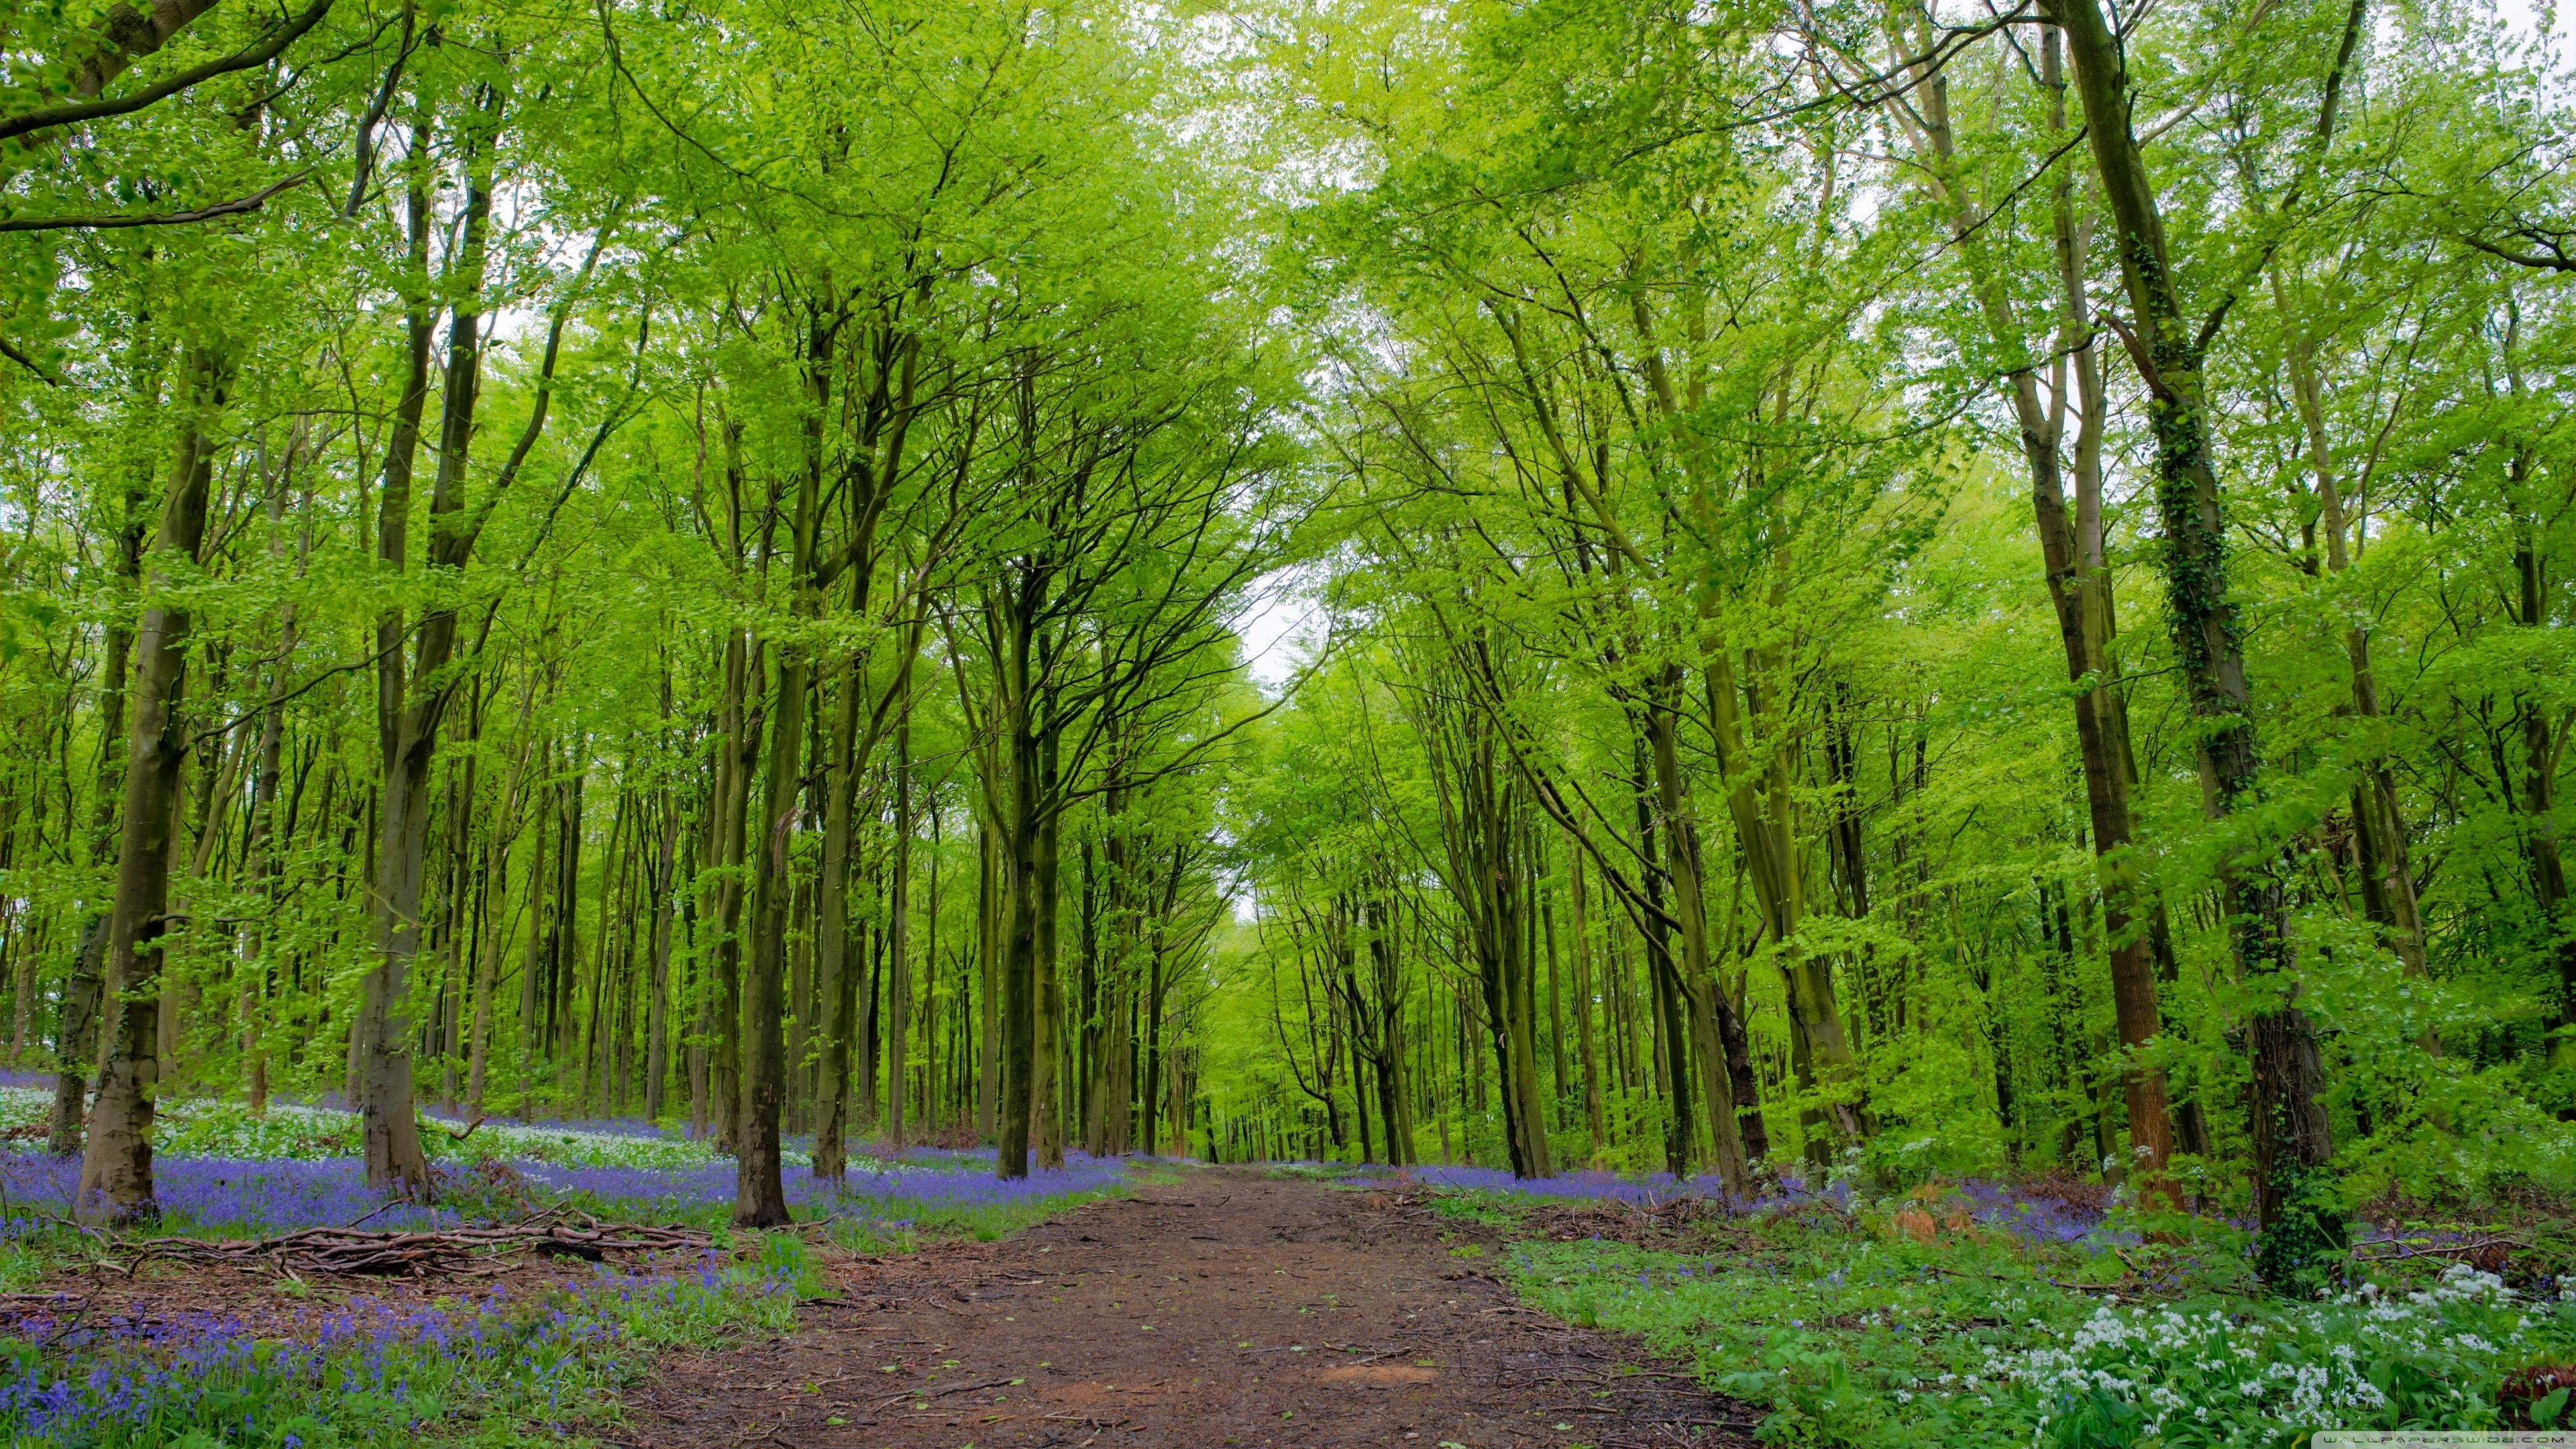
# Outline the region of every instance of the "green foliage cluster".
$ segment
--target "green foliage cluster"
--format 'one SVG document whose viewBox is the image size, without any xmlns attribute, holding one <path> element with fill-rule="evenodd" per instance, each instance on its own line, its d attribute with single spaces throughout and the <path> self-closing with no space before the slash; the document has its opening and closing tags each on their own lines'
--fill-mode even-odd
<svg viewBox="0 0 2576 1449">
<path fill-rule="evenodd" d="M 2024 1442 L 2064 1449 L 2299 1444 L 2319 1429 L 2479 1429 L 2506 1425 L 2497 1392 L 2503 1376 L 2528 1364 L 2563 1362 L 2576 1347 L 2576 1305 L 2518 1292 L 2464 1264 L 2361 1275 L 2322 1302 L 2287 1301 L 2247 1291 L 2243 1236 L 2205 1227 L 2178 1243 L 2122 1247 L 2109 1240 L 2044 1250 L 2004 1232 L 1915 1239 L 1888 1224 L 1900 1198 L 1847 1222 L 1824 1213 L 1759 1221 L 1706 1252 L 1593 1241 L 1516 1243 L 1505 1256 L 1512 1280 L 1531 1302 L 1574 1323 L 1638 1334 L 1657 1350 L 1689 1361 L 1705 1384 L 1766 1410 L 1765 1442 L 1828 1445 L 1919 1445 Z M 2143 1266 L 2155 1281 L 2142 1293 L 2134 1270 Z"/>
</svg>

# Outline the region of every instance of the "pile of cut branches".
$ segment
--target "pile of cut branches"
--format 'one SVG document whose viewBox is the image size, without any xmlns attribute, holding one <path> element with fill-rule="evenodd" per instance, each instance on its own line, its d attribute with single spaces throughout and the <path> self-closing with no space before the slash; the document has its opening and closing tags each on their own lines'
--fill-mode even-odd
<svg viewBox="0 0 2576 1449">
<path fill-rule="evenodd" d="M 318 1227 L 258 1240 L 214 1240 L 166 1237 L 115 1245 L 133 1255 L 124 1270 L 155 1260 L 202 1264 L 229 1264 L 346 1275 L 490 1276 L 505 1270 L 494 1259 L 521 1252 L 599 1262 L 614 1254 L 680 1251 L 703 1253 L 713 1246 L 710 1233 L 689 1229 L 603 1224 L 593 1216 L 553 1210 L 510 1225 L 428 1231 L 368 1230 L 355 1227 Z"/>
</svg>

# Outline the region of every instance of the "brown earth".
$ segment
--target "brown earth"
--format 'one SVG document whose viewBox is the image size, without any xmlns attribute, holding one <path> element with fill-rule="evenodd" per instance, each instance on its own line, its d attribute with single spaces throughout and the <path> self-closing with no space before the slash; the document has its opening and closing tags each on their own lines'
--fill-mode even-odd
<svg viewBox="0 0 2576 1449">
<path fill-rule="evenodd" d="M 626 1400 L 629 1421 L 604 1437 L 629 1449 L 764 1445 L 800 1449 L 992 1449 L 1002 1446 L 1465 1446 L 1749 1445 L 1757 1416 L 1627 1342 L 1566 1326 L 1517 1304 L 1507 1289 L 1452 1252 L 1429 1215 L 1377 1196 L 1218 1168 L 1076 1212 L 998 1243 L 936 1246 L 914 1256 L 834 1265 L 840 1299 L 805 1307 L 792 1337 L 720 1352 L 673 1355 Z"/>
</svg>

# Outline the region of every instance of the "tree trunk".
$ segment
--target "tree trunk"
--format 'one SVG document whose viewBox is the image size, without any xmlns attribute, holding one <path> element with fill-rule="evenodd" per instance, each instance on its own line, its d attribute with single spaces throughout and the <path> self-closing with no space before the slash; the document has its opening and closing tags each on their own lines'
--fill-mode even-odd
<svg viewBox="0 0 2576 1449">
<path fill-rule="evenodd" d="M 434 761 L 442 672 L 455 629 L 452 612 L 425 616 L 407 671 L 403 614 L 397 607 L 379 618 L 377 708 L 382 785 L 372 900 L 378 965 L 368 978 L 353 1038 L 366 1174 L 371 1187 L 415 1199 L 427 1196 L 431 1182 L 413 1116 L 411 1040 L 404 1008 L 410 962 L 418 950 L 421 889 L 426 864 L 430 770 Z M 468 178 L 463 240 L 448 281 L 455 292 L 443 393 L 438 466 L 431 505 L 433 519 L 460 506 L 479 380 L 480 308 L 490 209 L 489 133 L 468 144 Z M 431 303 L 425 294 L 429 218 L 424 156 L 412 165 L 409 238 L 415 291 L 406 310 L 411 367 L 386 461 L 379 525 L 378 558 L 399 573 L 407 569 L 412 466 L 425 395 Z"/>
<path fill-rule="evenodd" d="M 99 1024 L 109 940 L 108 912 L 92 907 L 81 932 L 64 990 L 57 1043 L 55 1095 L 48 1121 L 48 1153 L 66 1158 L 83 1152 L 84 1104 L 92 1074 L 103 1061 L 105 1042 L 93 1040 Z M 93 811 L 86 842 L 88 865 L 102 873 L 116 869 L 123 776 L 129 751 L 127 700 L 134 634 L 122 609 L 112 613 L 104 631 L 98 702 L 98 749 L 95 763 Z M 115 567 L 117 577 L 131 587 L 140 585 L 152 470 L 148 462 L 127 472 L 117 520 Z M 148 297 L 137 315 L 132 350 L 135 384 L 131 418 L 138 428 L 160 408 L 159 368 Z"/>
<path fill-rule="evenodd" d="M 898 706 L 901 712 L 896 728 L 896 754 L 894 762 L 894 831 L 889 916 L 888 1047 L 889 1140 L 900 1151 L 907 1141 L 906 1113 L 909 1073 L 910 997 L 910 951 L 909 906 L 912 817 L 910 734 L 909 710 Z"/>
<path fill-rule="evenodd" d="M 720 804 L 714 815 L 714 852 L 722 871 L 716 886 L 716 986 L 714 1010 L 716 1030 L 710 1074 L 710 1113 L 715 1123 L 717 1151 L 735 1153 L 741 1119 L 742 925 L 750 791 L 760 753 L 761 721 L 750 695 L 750 680 L 764 672 L 759 646 L 737 630 L 729 632 L 726 655 L 725 741 L 717 782 Z"/>
<path fill-rule="evenodd" d="M 1376 994 L 1378 1084 L 1380 1113 L 1390 1143 L 1389 1164 L 1406 1167 L 1417 1162 L 1406 1065 L 1407 1044 L 1403 1024 L 1405 997 L 1395 923 L 1384 895 L 1372 891 L 1362 904 L 1362 927 L 1366 934 Z"/>
<path fill-rule="evenodd" d="M 658 1121 L 665 1107 L 669 1032 L 668 1012 L 669 974 L 675 906 L 676 858 L 680 827 L 678 799 L 668 789 L 664 790 L 659 849 L 653 877 L 652 900 L 653 917 L 649 964 L 643 1110 L 647 1121 Z"/>
<path fill-rule="evenodd" d="M 284 704 L 272 702 L 263 711 L 244 859 L 254 872 L 265 912 L 273 914 L 279 905 L 277 882 L 282 873 L 275 815 L 283 776 Z M 262 1029 L 268 985 L 271 932 L 264 926 L 254 936 L 237 970 L 241 1052 L 245 1070 L 248 1111 L 256 1118 L 266 1115 L 270 1090 L 266 1036 Z M 306 424 L 300 418 L 290 431 L 286 455 L 273 485 L 267 510 L 272 559 L 285 556 L 285 500 L 306 442 Z M 279 607 L 278 665 L 267 687 L 274 701 L 296 650 L 299 634 L 298 607 L 291 601 Z M 299 537 L 295 560 L 300 577 L 307 548 Z"/>
<path fill-rule="evenodd" d="M 811 670 L 811 646 L 799 640 L 780 641 L 769 732 L 768 769 L 755 843 L 761 868 L 755 872 L 752 956 L 745 1003 L 742 1118 L 737 1130 L 737 1194 L 733 1220 L 737 1227 L 775 1227 L 792 1221 L 784 1197 L 780 1136 L 786 1079 L 784 1031 L 792 834 L 801 787 L 800 771 Z M 815 567 L 824 464 L 822 433 L 828 412 L 838 324 L 817 309 L 809 318 L 804 368 L 807 397 L 802 427 L 805 455 L 791 514 L 791 615 L 801 619 L 820 614 L 821 600 Z"/>
<path fill-rule="evenodd" d="M 115 895 L 106 933 L 109 976 L 118 986 L 107 1064 L 92 1115 L 74 1206 L 84 1222 L 118 1224 L 153 1221 L 159 1214 L 152 1173 L 151 1137 L 158 1076 L 159 976 L 180 774 L 189 743 L 182 709 L 192 618 L 188 609 L 153 598 L 177 582 L 164 570 L 149 578 L 138 641 Z M 195 562 L 204 540 L 218 424 L 226 401 L 227 367 L 214 349 L 192 344 L 185 359 L 187 396 L 172 475 L 154 541 L 153 554 Z"/>
<path fill-rule="evenodd" d="M 734 1226 L 752 1228 L 783 1226 L 791 1220 L 784 1198 L 780 1136 L 785 1084 L 784 1009 L 791 835 L 797 798 L 807 672 L 802 649 L 781 643 L 769 732 L 768 768 L 754 842 L 759 853 L 753 884 L 751 957 L 744 992 L 740 1121 L 736 1129 L 737 1191 L 733 1217 Z M 811 533 L 811 509 L 800 509 L 799 532 Z"/>
<path fill-rule="evenodd" d="M 1724 1009 L 1720 982 L 1711 964 L 1695 824 L 1680 773 L 1677 739 L 1678 713 L 1671 702 L 1681 683 L 1674 668 L 1657 685 L 1647 710 L 1646 724 L 1665 845 L 1666 872 L 1671 881 L 1684 950 L 1680 983 L 1688 1005 L 1693 1053 L 1700 1071 L 1697 1083 L 1711 1135 L 1713 1162 L 1725 1191 L 1732 1196 L 1746 1195 L 1751 1187 L 1724 1042 L 1717 1026 L 1717 1013 Z"/>
<path fill-rule="evenodd" d="M 2526 697 L 2517 700 L 2516 711 L 2524 751 L 2522 801 L 2526 821 L 2522 846 L 2532 875 L 2535 903 L 2554 944 L 2559 978 L 2551 1056 L 2562 1061 L 2576 1052 L 2567 1031 L 2576 1025 L 2576 918 L 2554 817 L 2558 734 L 2541 699 Z M 2548 589 L 2536 522 L 2522 510 L 2522 495 L 2530 477 L 2531 459 L 2528 449 L 2518 450 L 2509 469 L 2516 513 L 2514 556 L 2516 595 L 2513 616 L 2518 627 L 2535 630 L 2546 626 Z"/>
<path fill-rule="evenodd" d="M 1029 715 L 1029 641 L 1014 619 L 1012 654 L 1005 662 L 1012 680 L 1003 690 L 1010 770 L 1002 872 L 1006 887 L 1006 941 L 1000 989 L 1001 1025 L 997 1174 L 1004 1179 L 1028 1176 L 1037 1043 L 1038 939 L 1037 906 L 1040 849 L 1039 748 Z"/>
<path fill-rule="evenodd" d="M 484 1114 L 496 1010 L 495 1000 L 506 902 L 489 911 L 472 976 L 472 1000 L 466 1047 L 465 1111 L 470 1121 Z M 505 892 L 507 886 L 509 841 L 496 825 L 485 847 L 481 870 L 495 896 Z M 518 828 L 516 783 L 504 798 L 512 832 Z"/>
<path fill-rule="evenodd" d="M 976 933 L 979 1027 L 976 1091 L 977 1134 L 980 1140 L 997 1141 L 997 1107 L 1000 1093 L 1002 1044 L 1000 983 L 1007 895 L 1001 884 L 1001 836 L 989 814 L 980 821 L 977 840 L 978 890 Z"/>
<path fill-rule="evenodd" d="M 1576 1007 L 1576 1025 L 1585 1114 L 1590 1140 L 1590 1165 L 1598 1169 L 1605 1159 L 1607 1140 L 1604 1097 L 1596 1042 L 1594 989 L 1581 851 L 1569 850 L 1569 889 L 1573 984 Z"/>
<path fill-rule="evenodd" d="M 2041 403 L 2036 371 L 2007 286 L 1990 255 L 1960 177 L 1949 113 L 1946 75 L 1927 74 L 1923 88 L 1923 141 L 1935 164 L 1934 177 L 1991 343 L 2008 364 L 2001 389 L 2014 410 L 2032 495 L 2047 585 L 2071 682 L 2084 687 L 2072 707 L 2103 905 L 2115 1017 L 2127 1058 L 2122 1075 L 2136 1163 L 2149 1195 L 2168 1207 L 2179 1204 L 2167 1167 L 2173 1145 L 2162 1074 L 2137 1060 L 2161 1026 L 2155 979 L 2139 905 L 2140 881 L 2128 852 L 2131 830 L 2126 773 L 2106 725 L 2108 661 L 2098 652 L 2088 618 L 2090 576 L 2066 504 L 2058 456 L 2066 389 L 2061 363 L 2054 414 Z M 2055 241 L 2064 301 L 2059 351 L 2076 367 L 2089 425 L 2100 390 L 2085 312 L 2083 243 L 2074 221 L 2071 186 L 2061 174 L 2054 196 Z M 2043 34 L 2042 80 L 2052 91 L 2057 128 L 2064 128 L 2058 34 L 2053 26 Z"/>
<path fill-rule="evenodd" d="M 849 897 L 857 785 L 854 756 L 865 674 L 863 660 L 854 660 L 844 672 L 831 732 L 831 765 L 827 777 L 817 951 L 824 1016 L 824 1058 L 819 1086 L 818 1121 L 812 1164 L 815 1177 L 836 1182 L 845 1179 L 857 973 L 852 967 Z"/>
<path fill-rule="evenodd" d="M 1033 1102 L 1035 1147 L 1040 1167 L 1055 1169 L 1064 1166 L 1064 1106 L 1062 1099 L 1066 1012 L 1059 960 L 1060 868 L 1060 781 L 1057 770 L 1057 720 L 1050 700 L 1040 760 L 1040 798 L 1048 803 L 1038 827 L 1035 855 L 1033 957 L 1036 990 L 1032 1069 L 1029 1077 Z"/>
<path fill-rule="evenodd" d="M 2356 620 L 2344 632 L 2354 715 L 2363 721 L 2372 755 L 2353 793 L 2353 812 L 2366 915 L 2386 932 L 2407 976 L 2422 978 L 2428 971 L 2427 949 L 2386 740 L 2371 658 L 2369 630 Z M 2275 270 L 2272 282 L 2285 333 L 2288 371 L 2307 443 L 2325 537 L 2327 571 L 2333 576 L 2345 572 L 2352 564 L 2341 484 L 2323 414 L 2322 387 L 2315 365 L 2313 345 L 2292 316 L 2288 294 Z M 2417 1039 L 2428 1053 L 2441 1054 L 2438 1029 L 2428 1024 Z"/>
<path fill-rule="evenodd" d="M 2259 757 L 2235 614 L 2227 592 L 2224 526 L 2201 372 L 2206 338 L 2190 327 L 2171 268 L 2151 180 L 2132 127 L 2131 92 L 2121 47 L 2095 0 L 2046 0 L 2045 8 L 2066 35 L 2087 120 L 2086 133 L 2116 229 L 2123 279 L 2133 312 L 2131 345 L 2148 393 L 2148 417 L 2157 443 L 2156 500 L 2164 541 L 2161 558 L 2176 649 L 2198 731 L 2205 810 L 2219 820 L 2259 803 Z M 2278 849 L 2258 847 L 2222 864 L 2221 876 L 2236 961 L 2257 1002 L 2247 1030 L 2253 1054 L 2253 1117 L 2259 1272 L 2276 1283 L 2306 1273 L 2344 1242 L 2343 1223 L 2324 1190 L 2324 1171 L 2331 1154 L 2330 1123 L 2316 1096 L 2320 1075 L 2314 1029 L 2296 1003 L 2297 983 L 2287 932 L 2286 865 Z"/>
</svg>

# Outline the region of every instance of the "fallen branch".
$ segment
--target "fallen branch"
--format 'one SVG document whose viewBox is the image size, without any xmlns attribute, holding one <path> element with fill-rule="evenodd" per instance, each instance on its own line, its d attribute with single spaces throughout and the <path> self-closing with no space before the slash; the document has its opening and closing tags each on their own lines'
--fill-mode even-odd
<svg viewBox="0 0 2576 1449">
<path fill-rule="evenodd" d="M 934 1390 L 907 1390 L 900 1393 L 883 1397 L 877 1401 L 882 1404 L 904 1399 L 930 1400 L 954 1394 L 992 1388 L 1009 1386 L 1016 1381 L 1004 1378 L 975 1383 L 953 1385 Z"/>
<path fill-rule="evenodd" d="M 2365 1261 L 2391 1261 L 2424 1256 L 2470 1258 L 2488 1250 L 2504 1248 L 2527 1248 L 2528 1244 L 2520 1238 L 2509 1235 L 2502 1235 L 2469 1242 L 2450 1244 L 2413 1243 L 2402 1239 L 2394 1239 L 2361 1245 L 2354 1250 L 2354 1256 Z M 2390 1248 L 2391 1252 L 2369 1252 L 2369 1248 Z"/>
<path fill-rule="evenodd" d="M 342 1275 L 426 1275 L 433 1272 L 472 1272 L 472 1258 L 518 1252 L 602 1262 L 608 1254 L 668 1251 L 705 1251 L 713 1245 L 711 1235 L 698 1230 L 568 1222 L 557 1210 L 510 1225 L 430 1231 L 362 1231 L 355 1228 L 319 1227 L 259 1240 L 155 1239 L 116 1245 L 133 1256 L 130 1265 L 153 1260 L 201 1264 L 265 1264 L 286 1272 L 296 1268 Z"/>
</svg>

